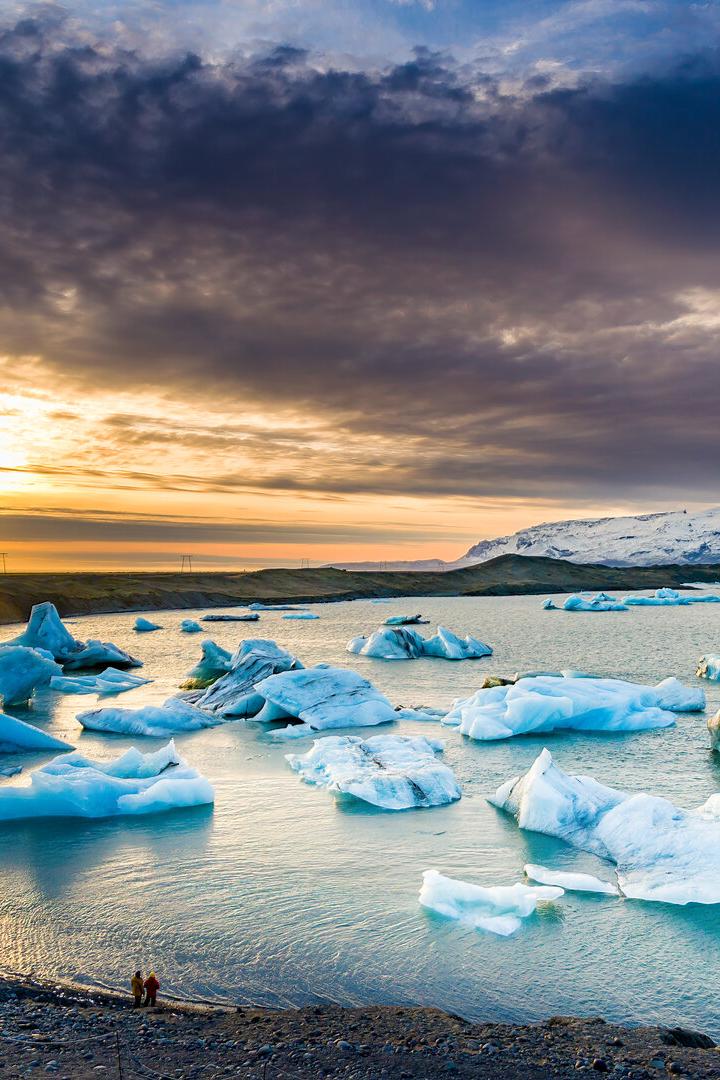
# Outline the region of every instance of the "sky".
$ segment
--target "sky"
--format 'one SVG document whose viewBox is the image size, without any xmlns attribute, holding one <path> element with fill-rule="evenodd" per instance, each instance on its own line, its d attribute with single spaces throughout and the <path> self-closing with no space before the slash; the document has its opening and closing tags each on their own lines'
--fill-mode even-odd
<svg viewBox="0 0 720 1080">
<path fill-rule="evenodd" d="M 0 543 L 11 569 L 175 569 L 186 552 L 202 570 L 341 561 L 459 557 L 475 541 L 548 520 L 717 505 L 720 434 L 720 211 L 720 4 L 712 0 L 141 0 L 24 4 L 0 2 Z"/>
</svg>

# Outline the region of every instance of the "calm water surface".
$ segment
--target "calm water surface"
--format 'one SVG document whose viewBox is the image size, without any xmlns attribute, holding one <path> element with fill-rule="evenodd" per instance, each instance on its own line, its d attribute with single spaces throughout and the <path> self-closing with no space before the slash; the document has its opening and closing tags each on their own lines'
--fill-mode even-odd
<svg viewBox="0 0 720 1080">
<path fill-rule="evenodd" d="M 680 716 L 675 729 L 627 736 L 547 736 L 480 745 L 433 724 L 400 724 L 396 730 L 440 735 L 464 791 L 460 802 L 447 808 L 391 813 L 339 802 L 325 792 L 303 785 L 284 763 L 284 754 L 311 744 L 272 745 L 259 726 L 238 722 L 176 739 L 181 753 L 215 783 L 216 806 L 145 818 L 0 824 L 0 964 L 9 968 L 122 988 L 136 966 L 156 968 L 166 990 L 179 996 L 281 1006 L 313 1001 L 430 1003 L 473 1018 L 536 1019 L 555 1013 L 602 1013 L 608 1018 L 687 1023 L 720 1034 L 720 1019 L 708 1014 L 708 992 L 720 984 L 720 916 L 716 907 L 678 907 L 567 894 L 555 909 L 532 918 L 509 940 L 472 931 L 423 911 L 417 901 L 421 872 L 428 867 L 483 885 L 518 882 L 527 861 L 609 875 L 611 868 L 552 839 L 524 832 L 485 801 L 501 782 L 527 769 L 544 744 L 549 746 L 561 767 L 622 788 L 665 795 L 683 807 L 695 807 L 720 788 L 720 758 L 710 755 L 704 715 Z M 283 621 L 278 613 L 263 613 L 258 624 L 207 624 L 207 636 L 232 649 L 243 635 L 272 637 L 309 664 L 325 660 L 359 669 L 398 704 L 444 706 L 476 689 L 485 673 L 565 667 L 652 683 L 672 674 L 693 685 L 697 657 L 720 649 L 720 604 L 594 614 L 542 612 L 539 597 L 433 599 L 378 605 L 366 601 L 317 606 L 319 621 Z M 186 611 L 156 614 L 162 632 L 134 634 L 134 614 L 71 619 L 74 635 L 115 641 L 143 659 L 152 684 L 113 700 L 127 707 L 165 700 L 199 656 L 202 637 L 179 632 L 180 619 L 203 613 Z M 427 660 L 390 663 L 348 656 L 343 649 L 349 637 L 372 630 L 389 614 L 408 610 L 487 641 L 496 651 L 490 659 L 457 663 Z M 134 743 L 148 751 L 165 741 L 83 733 L 74 717 L 96 699 L 47 693 L 29 710 L 9 710 L 60 736 L 93 757 L 112 758 Z M 720 707 L 720 688 L 704 682 L 710 710 Z M 15 759 L 29 770 L 48 756 L 26 755 Z M 4 626 L 3 640 L 19 631 Z"/>
</svg>

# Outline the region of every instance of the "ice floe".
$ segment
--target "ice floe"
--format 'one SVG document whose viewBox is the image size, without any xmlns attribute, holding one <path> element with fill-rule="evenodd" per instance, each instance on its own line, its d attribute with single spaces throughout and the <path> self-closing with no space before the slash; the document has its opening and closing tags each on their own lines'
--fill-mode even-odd
<svg viewBox="0 0 720 1080">
<path fill-rule="evenodd" d="M 211 640 L 207 639 L 201 643 L 201 658 L 198 662 L 187 674 L 186 679 L 181 686 L 185 689 L 204 689 L 213 683 L 230 669 L 232 654 Z"/>
<path fill-rule="evenodd" d="M 253 622 L 258 621 L 260 617 L 256 611 L 251 613 L 235 614 L 208 614 L 201 617 L 201 622 Z"/>
<path fill-rule="evenodd" d="M 707 655 L 700 658 L 696 672 L 696 676 L 704 678 L 711 681 L 720 681 L 720 656 L 714 655 Z"/>
<path fill-rule="evenodd" d="M 265 698 L 257 688 L 258 684 L 272 675 L 303 668 L 298 659 L 271 640 L 259 639 L 249 639 L 242 642 L 229 661 L 227 671 L 209 687 L 203 695 L 195 698 L 195 704 L 200 708 L 216 715 L 239 718 L 254 716 L 265 705 Z"/>
<path fill-rule="evenodd" d="M 558 886 L 568 892 L 583 892 L 597 894 L 619 896 L 620 892 L 615 884 L 586 873 L 555 870 L 535 864 L 525 864 L 524 873 L 530 880 L 541 884 Z"/>
<path fill-rule="evenodd" d="M 40 650 L 21 645 L 2 645 L 0 649 L 0 700 L 6 705 L 18 704 L 28 701 L 33 695 L 35 690 L 48 685 L 52 677 L 62 673 L 62 669 L 45 650 Z"/>
<path fill-rule="evenodd" d="M 327 665 L 319 665 L 313 668 L 286 672 L 268 677 L 256 685 L 255 690 L 265 698 L 265 703 L 255 719 L 262 722 L 288 719 L 303 724 L 306 731 L 351 727 L 373 726 L 395 720 L 395 712 L 389 700 L 368 681 L 355 672 Z"/>
<path fill-rule="evenodd" d="M 400 627 L 381 628 L 368 637 L 358 637 L 351 639 L 347 646 L 347 651 L 353 654 L 388 660 L 433 657 L 449 660 L 473 659 L 492 655 L 491 647 L 470 636 L 461 638 L 442 626 L 438 626 L 437 633 L 427 640 L 419 632 Z"/>
<path fill-rule="evenodd" d="M 437 760 L 437 754 L 443 751 L 443 741 L 417 736 L 377 735 L 364 740 L 357 736 L 331 736 L 315 741 L 308 753 L 285 755 L 289 765 L 308 783 L 327 788 L 330 792 L 348 795 L 376 806 L 391 810 L 440 806 L 459 799 L 461 792 L 452 769 Z"/>
<path fill-rule="evenodd" d="M 269 604 L 258 602 L 254 602 L 248 605 L 249 609 L 255 611 L 303 611 L 307 609 L 303 606 L 281 603 L 273 604 Z"/>
<path fill-rule="evenodd" d="M 712 716 L 708 718 L 707 725 L 710 737 L 711 749 L 720 752 L 720 710 Z"/>
<path fill-rule="evenodd" d="M 315 613 L 307 612 L 302 612 L 300 613 L 289 613 L 282 616 L 283 620 L 314 620 L 319 619 L 320 616 Z"/>
<path fill-rule="evenodd" d="M 193 633 L 202 632 L 202 628 L 196 620 L 190 619 L 183 619 L 180 624 L 180 631 L 187 633 Z"/>
<path fill-rule="evenodd" d="M 593 612 L 604 611 L 624 611 L 628 610 L 627 604 L 606 596 L 606 594 L 599 594 L 589 599 L 583 597 L 577 594 L 573 594 L 566 599 L 561 608 L 566 611 L 589 611 Z"/>
<path fill-rule="evenodd" d="M 71 748 L 68 744 L 49 735 L 40 729 L 30 724 L 0 712 L 0 753 L 10 753 L 19 750 L 25 751 L 66 750 Z"/>
<path fill-rule="evenodd" d="M 557 837 L 576 847 L 612 861 L 616 865 L 620 890 L 628 898 L 684 905 L 691 903 L 720 904 L 720 796 L 714 795 L 697 810 L 682 810 L 667 799 L 645 794 L 632 794 L 603 785 L 591 777 L 566 774 L 555 765 L 549 751 L 544 749 L 526 774 L 512 779 L 500 787 L 490 802 L 515 816 L 521 828 Z"/>
<path fill-rule="evenodd" d="M 653 688 L 612 678 L 540 676 L 523 677 L 513 684 L 481 689 L 467 699 L 456 700 L 441 723 L 457 727 L 461 733 L 477 740 L 498 740 L 518 735 L 568 730 L 623 732 L 647 730 L 672 726 L 675 712 L 701 710 L 706 706 L 703 691 L 687 688 L 671 677 Z"/>
<path fill-rule="evenodd" d="M 402 615 L 390 616 L 384 621 L 384 625 L 389 626 L 401 626 L 423 624 L 429 623 L 430 619 L 425 619 L 419 614 L 414 615 Z"/>
<path fill-rule="evenodd" d="M 421 905 L 446 917 L 457 920 L 467 926 L 507 937 L 520 929 L 523 920 L 535 912 L 539 902 L 552 902 L 563 895 L 563 888 L 551 886 L 529 886 L 520 882 L 510 886 L 485 887 L 444 876 L 434 869 L 424 871 L 419 900 Z"/>
<path fill-rule="evenodd" d="M 80 669 L 111 665 L 119 667 L 142 667 L 142 663 L 112 643 L 105 643 L 95 639 L 85 642 L 74 639 L 62 622 L 54 604 L 47 602 L 33 606 L 28 624 L 22 634 L 3 645 L 21 645 L 45 650 L 67 669 Z"/>
<path fill-rule="evenodd" d="M 146 736 L 165 736 L 169 734 L 197 730 L 217 725 L 222 720 L 202 711 L 191 704 L 177 697 L 172 697 L 159 706 L 150 705 L 134 709 L 107 707 L 81 713 L 76 717 L 82 727 L 88 730 Z"/>
<path fill-rule="evenodd" d="M 172 741 L 156 753 L 145 755 L 133 748 L 114 761 L 107 763 L 96 762 L 76 753 L 61 756 L 31 774 L 30 786 L 3 786 L 0 790 L 0 820 L 51 817 L 103 818 L 108 816 L 153 813 L 213 803 L 214 793 L 211 784 L 180 757 Z"/>
<path fill-rule="evenodd" d="M 704 594 L 698 595 L 692 594 L 683 596 L 676 590 L 667 587 L 656 590 L 652 596 L 630 595 L 623 598 L 622 603 L 628 606 L 685 606 L 700 603 L 720 603 L 720 596 L 713 594 Z"/>
<path fill-rule="evenodd" d="M 141 616 L 136 618 L 133 629 L 138 632 L 150 632 L 162 629 L 162 626 L 151 621 Z"/>
<path fill-rule="evenodd" d="M 95 693 L 101 696 L 106 696 L 119 694 L 149 683 L 153 680 L 134 675 L 127 671 L 110 667 L 96 675 L 74 676 L 54 675 L 50 681 L 51 689 L 71 694 L 90 694 Z"/>
</svg>

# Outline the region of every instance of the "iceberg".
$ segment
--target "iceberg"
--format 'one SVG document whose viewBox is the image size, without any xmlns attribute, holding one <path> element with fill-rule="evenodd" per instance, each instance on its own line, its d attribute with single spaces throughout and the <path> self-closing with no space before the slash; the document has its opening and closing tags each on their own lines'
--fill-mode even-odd
<svg viewBox="0 0 720 1080">
<path fill-rule="evenodd" d="M 24 767 L 16 765 L 11 765 L 9 766 L 0 766 L 0 778 L 9 778 L 22 772 Z"/>
<path fill-rule="evenodd" d="M 33 605 L 27 627 L 19 636 L 3 644 L 28 646 L 37 650 L 44 650 L 67 669 L 89 668 L 110 665 L 126 667 L 140 667 L 142 663 L 112 643 L 104 643 L 94 639 L 84 642 L 73 638 L 62 622 L 54 604 L 47 602 Z"/>
<path fill-rule="evenodd" d="M 71 694 L 88 694 L 95 693 L 101 696 L 107 696 L 122 693 L 149 683 L 153 681 L 116 668 L 110 667 L 96 675 L 72 676 L 55 675 L 51 678 L 50 685 L 51 689 Z"/>
<path fill-rule="evenodd" d="M 196 620 L 190 619 L 182 619 L 180 626 L 180 631 L 187 633 L 194 633 L 201 632 L 202 628 Z"/>
<path fill-rule="evenodd" d="M 384 809 L 395 810 L 444 805 L 461 798 L 461 792 L 453 771 L 435 757 L 444 747 L 441 741 L 420 737 L 389 735 L 377 735 L 364 740 L 356 736 L 330 736 L 314 742 L 312 748 L 303 755 L 287 754 L 286 760 L 305 782 L 327 788 L 330 792 L 348 795 Z"/>
<path fill-rule="evenodd" d="M 200 709 L 227 717 L 246 718 L 257 714 L 265 703 L 265 699 L 258 689 L 258 684 L 270 676 L 303 668 L 298 659 L 271 640 L 259 639 L 249 639 L 242 642 L 229 661 L 228 670 L 209 687 L 204 694 L 195 699 L 195 703 Z"/>
<path fill-rule="evenodd" d="M 535 912 L 539 902 L 552 902 L 563 895 L 563 888 L 548 886 L 530 886 L 520 883 L 509 886 L 484 887 L 444 876 L 434 869 L 424 871 L 419 900 L 421 905 L 448 918 L 454 919 L 471 928 L 483 930 L 502 936 L 509 936 L 519 929 L 523 920 Z"/>
<path fill-rule="evenodd" d="M 566 599 L 561 608 L 566 611 L 624 611 L 628 610 L 627 604 L 623 602 L 619 602 L 611 598 L 605 598 L 607 594 L 600 594 L 587 600 L 580 595 L 574 594 Z"/>
<path fill-rule="evenodd" d="M 525 864 L 524 873 L 530 880 L 541 884 L 558 886 L 567 892 L 584 892 L 596 894 L 619 896 L 620 892 L 615 884 L 586 873 L 576 872 L 558 871 L 535 864 Z"/>
<path fill-rule="evenodd" d="M 271 611 L 300 611 L 307 610 L 302 606 L 282 603 L 274 604 L 267 604 L 259 602 L 254 602 L 248 605 L 248 606 L 251 611 L 260 611 L 264 610 Z"/>
<path fill-rule="evenodd" d="M 138 632 L 149 632 L 162 629 L 162 626 L 140 616 L 136 618 L 133 629 Z"/>
<path fill-rule="evenodd" d="M 174 697 L 169 699 L 159 706 L 151 705 L 132 710 L 123 708 L 111 707 L 92 710 L 79 714 L 76 720 L 87 730 L 133 735 L 163 737 L 173 733 L 192 731 L 215 726 L 222 720 L 209 715 L 182 699 Z"/>
<path fill-rule="evenodd" d="M 253 612 L 241 614 L 208 614 L 201 617 L 201 622 L 251 622 L 258 621 L 260 617 L 258 613 Z"/>
<path fill-rule="evenodd" d="M 20 704 L 29 700 L 37 689 L 48 685 L 54 675 L 61 674 L 62 669 L 46 652 L 21 645 L 0 645 L 0 700 L 6 705 Z"/>
<path fill-rule="evenodd" d="M 307 612 L 300 613 L 293 613 L 285 614 L 281 617 L 285 620 L 314 620 L 319 619 L 320 616 L 315 613 Z"/>
<path fill-rule="evenodd" d="M 707 655 L 700 658 L 696 672 L 696 676 L 700 677 L 713 681 L 720 681 L 720 656 L 714 655 Z"/>
<path fill-rule="evenodd" d="M 211 784 L 178 755 L 172 741 L 159 751 L 145 755 L 133 748 L 117 759 L 107 764 L 96 762 L 76 753 L 61 756 L 31 774 L 31 784 L 25 787 L 5 786 L 0 789 L 0 821 L 31 818 L 60 817 L 104 818 L 109 816 L 153 813 L 212 803 L 215 796 Z"/>
<path fill-rule="evenodd" d="M 37 727 L 8 715 L 0 711 L 0 753 L 11 753 L 19 750 L 26 751 L 66 750 L 71 748 L 68 744 L 49 735 Z"/>
<path fill-rule="evenodd" d="M 676 590 L 669 588 L 660 588 L 651 596 L 632 595 L 624 597 L 622 603 L 628 606 L 685 606 L 700 603 L 720 603 L 720 596 L 713 594 L 682 596 Z"/>
<path fill-rule="evenodd" d="M 720 796 L 715 795 L 696 810 L 682 810 L 666 799 L 645 794 L 632 794 L 600 784 L 591 777 L 566 774 L 556 766 L 549 751 L 545 748 L 524 776 L 514 778 L 500 787 L 489 802 L 515 816 L 520 827 L 559 838 L 574 846 L 616 863 L 620 891 L 628 898 L 684 905 L 691 903 L 720 904 Z"/>
<path fill-rule="evenodd" d="M 255 689 L 266 701 L 255 719 L 261 722 L 288 719 L 303 722 L 306 732 L 336 728 L 373 726 L 395 720 L 395 711 L 387 698 L 356 672 L 326 665 L 320 665 L 310 669 L 295 670 L 273 675 L 256 684 Z"/>
<path fill-rule="evenodd" d="M 186 679 L 181 685 L 183 689 L 204 689 L 221 677 L 230 669 L 232 654 L 209 639 L 202 642 L 201 647 L 201 659 L 187 674 Z"/>
<path fill-rule="evenodd" d="M 707 724 L 710 737 L 711 750 L 720 752 L 720 710 L 707 720 Z"/>
<path fill-rule="evenodd" d="M 456 700 L 441 723 L 457 727 L 462 734 L 481 741 L 503 739 L 518 735 L 570 730 L 617 732 L 644 731 L 673 725 L 675 712 L 701 710 L 706 706 L 703 691 L 684 687 L 678 680 L 671 678 L 651 687 L 615 679 L 539 675 L 521 678 L 516 683 L 479 690 L 469 698 Z"/>
<path fill-rule="evenodd" d="M 473 659 L 492 655 L 492 648 L 469 635 L 462 639 L 442 626 L 438 626 L 437 634 L 426 640 L 419 632 L 399 627 L 380 628 L 368 638 L 358 637 L 351 639 L 347 646 L 347 651 L 353 654 L 389 660 L 434 657 L 451 660 Z"/>
<path fill-rule="evenodd" d="M 430 620 L 421 618 L 423 617 L 419 614 L 415 615 L 402 615 L 390 616 L 384 621 L 384 625 L 389 626 L 400 626 L 422 624 L 427 624 Z"/>
<path fill-rule="evenodd" d="M 551 598 L 548 598 L 542 602 L 542 608 L 546 610 L 558 610 L 554 602 Z"/>
</svg>

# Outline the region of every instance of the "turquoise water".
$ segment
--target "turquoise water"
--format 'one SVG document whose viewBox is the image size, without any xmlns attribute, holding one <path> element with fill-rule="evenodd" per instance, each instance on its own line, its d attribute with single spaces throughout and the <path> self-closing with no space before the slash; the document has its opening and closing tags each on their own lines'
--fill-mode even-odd
<svg viewBox="0 0 720 1080">
<path fill-rule="evenodd" d="M 136 966 L 156 968 L 168 992 L 188 997 L 293 1006 L 308 1001 L 426 1003 L 473 1017 L 531 1020 L 557 1013 L 602 1014 L 613 1019 L 685 1023 L 712 1031 L 707 992 L 720 983 L 720 920 L 717 907 L 677 907 L 569 894 L 554 908 L 531 918 L 514 937 L 503 939 L 470 930 L 425 912 L 417 902 L 422 870 L 429 868 L 488 886 L 519 881 L 526 861 L 608 875 L 611 868 L 550 838 L 524 832 L 484 801 L 501 782 L 525 770 L 545 744 L 562 767 L 619 787 L 665 795 L 682 807 L 694 807 L 720 788 L 720 758 L 709 753 L 704 714 L 679 717 L 675 729 L 627 736 L 546 736 L 479 745 L 435 724 L 403 723 L 396 730 L 440 735 L 463 788 L 463 798 L 451 807 L 395 813 L 345 803 L 301 783 L 284 762 L 284 753 L 310 744 L 272 745 L 257 725 L 234 723 L 177 739 L 180 751 L 216 785 L 216 806 L 135 819 L 0 824 L 0 966 L 121 988 Z M 379 605 L 361 602 L 317 606 L 319 621 L 293 622 L 265 612 L 258 624 L 208 624 L 208 635 L 230 649 L 244 635 L 272 637 L 307 663 L 326 661 L 352 666 L 370 678 L 396 704 L 442 706 L 475 690 L 486 673 L 567 667 L 649 683 L 672 674 L 695 686 L 694 665 L 703 652 L 720 651 L 720 604 L 592 614 L 541 611 L 539 597 L 435 599 Z M 201 636 L 180 633 L 180 620 L 203 612 L 150 613 L 165 629 L 145 635 L 132 632 L 134 614 L 71 619 L 75 635 L 115 641 L 143 659 L 152 684 L 114 699 L 126 707 L 166 699 L 199 656 Z M 374 629 L 387 615 L 408 610 L 487 641 L 496 651 L 490 659 L 457 663 L 425 660 L 392 663 L 347 656 L 343 648 L 350 637 Z M 96 699 L 47 693 L 29 710 L 9 710 L 68 740 L 90 756 L 110 758 L 134 743 L 149 751 L 164 741 L 82 733 L 74 717 Z M 720 687 L 703 682 L 712 711 L 720 707 Z M 30 768 L 48 757 L 27 754 L 14 760 Z M 3 640 L 18 632 L 5 626 Z"/>
</svg>

